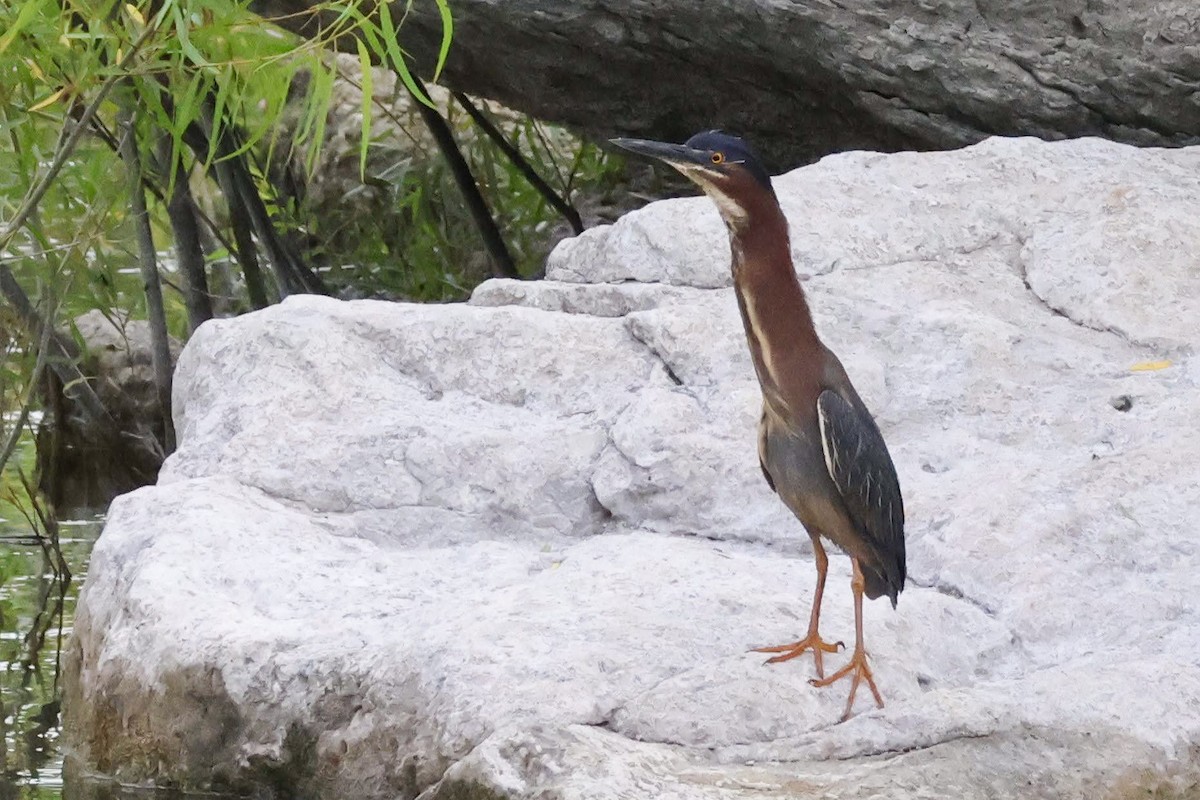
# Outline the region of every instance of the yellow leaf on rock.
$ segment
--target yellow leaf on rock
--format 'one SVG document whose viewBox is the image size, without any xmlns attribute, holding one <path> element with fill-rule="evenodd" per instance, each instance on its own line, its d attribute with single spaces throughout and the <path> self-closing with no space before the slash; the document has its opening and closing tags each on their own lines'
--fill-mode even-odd
<svg viewBox="0 0 1200 800">
<path fill-rule="evenodd" d="M 1172 362 L 1168 360 L 1154 360 L 1135 363 L 1130 367 L 1130 371 L 1136 372 L 1157 371 L 1165 369 L 1171 366 Z"/>
</svg>

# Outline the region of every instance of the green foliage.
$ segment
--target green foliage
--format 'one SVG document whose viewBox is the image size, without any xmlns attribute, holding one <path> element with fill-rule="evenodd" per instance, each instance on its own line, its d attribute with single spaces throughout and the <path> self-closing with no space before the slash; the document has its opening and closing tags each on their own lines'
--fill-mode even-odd
<svg viewBox="0 0 1200 800">
<path fill-rule="evenodd" d="M 297 165 L 305 183 L 322 164 L 339 67 L 327 48 L 334 38 L 353 39 L 363 91 L 358 106 L 357 157 L 360 183 L 315 203 L 280 196 L 267 167 L 253 168 L 258 188 L 278 222 L 303 226 L 314 257 L 329 269 L 336 284 L 350 293 L 437 299 L 459 298 L 487 274 L 475 230 L 439 154 L 427 142 L 416 119 L 403 120 L 407 141 L 380 141 L 376 124 L 381 118 L 370 64 L 387 65 L 418 101 L 432 102 L 411 74 L 395 33 L 402 24 L 384 4 L 369 19 L 354 1 L 331 0 L 318 7 L 334 17 L 319 39 L 304 42 L 247 13 L 247 0 L 167 0 L 152 6 L 145 0 L 0 0 L 0 136 L 14 146 L 0 148 L 0 229 L 18 208 L 25 194 L 54 155 L 67 122 L 106 80 L 121 77 L 121 89 L 99 110 L 99 128 L 111 131 L 119 102 L 134 102 L 140 110 L 139 137 L 160 192 L 167 192 L 181 162 L 197 179 L 219 159 L 252 154 L 252 163 Z M 61 296 L 64 317 L 98 307 L 144 313 L 120 162 L 109 143 L 86 137 L 25 227 L 18 246 L 0 254 L 25 286 Z M 460 111 L 450 120 L 524 274 L 534 273 L 552 235 L 557 216 Z M 612 161 L 595 148 L 524 118 L 502 122 L 505 132 L 520 143 L 533 164 L 569 197 L 579 185 L 604 186 L 614 173 Z M 447 0 L 434 0 L 443 25 L 436 69 L 441 70 L 449 52 L 454 23 Z M 183 139 L 198 119 L 209 127 L 209 150 L 195 160 Z M 163 204 L 150 203 L 158 248 L 171 242 Z M 178 294 L 167 292 L 172 332 L 181 337 L 187 330 Z M 226 214 L 218 194 L 205 206 L 219 225 Z M 223 131 L 237 131 L 231 152 L 218 152 Z M 219 241 L 209 261 L 229 257 Z"/>
<path fill-rule="evenodd" d="M 237 128 L 238 144 L 233 154 L 273 150 L 295 76 L 305 74 L 309 90 L 303 99 L 303 122 L 288 141 L 311 167 L 322 145 L 335 72 L 326 46 L 334 36 L 357 35 L 368 57 L 408 73 L 390 19 L 378 24 L 367 19 L 354 3 L 328 3 L 316 9 L 338 11 L 341 20 L 321 38 L 305 41 L 265 24 L 247 11 L 248 0 L 167 0 L 151 7 L 146 1 L 122 3 L 111 0 L 0 0 L 0 138 L 13 146 L 0 148 L 0 228 L 11 218 L 54 154 L 69 121 L 104 83 L 119 79 L 121 88 L 98 113 L 100 128 L 111 132 L 118 103 L 133 101 L 140 110 L 139 136 L 150 164 L 156 159 L 161 136 L 171 143 L 159 176 L 163 191 L 168 189 L 177 164 L 190 159 L 184 137 L 198 121 L 208 129 L 210 146 L 199 166 L 211 166 L 225 131 Z M 114 298 L 129 308 L 136 287 L 89 274 L 95 264 L 107 273 L 105 257 L 129 239 L 123 215 L 121 168 L 112 148 L 92 138 L 82 144 L 25 227 L 23 249 L 6 248 L 6 263 L 20 262 L 40 237 L 59 254 L 64 273 L 42 274 L 46 263 L 30 265 L 40 278 L 62 289 L 61 280 L 71 280 L 75 292 L 100 281 L 99 295 L 86 298 L 84 305 L 99 305 Z M 155 229 L 168 241 L 159 205 Z M 450 42 L 448 25 L 442 43 L 443 58 Z M 380 34 L 385 28 L 394 35 L 386 39 Z"/>
<path fill-rule="evenodd" d="M 471 219 L 447 165 L 409 105 L 376 98 L 375 121 L 388 126 L 374 132 L 369 152 L 352 175 L 346 164 L 359 144 L 353 140 L 329 145 L 315 169 L 308 194 L 290 210 L 315 243 L 314 251 L 332 284 L 350 295 L 438 301 L 463 299 L 477 283 L 490 276 L 490 268 Z M 486 199 L 522 275 L 536 275 L 552 243 L 570 231 L 565 222 L 492 141 L 479 131 L 468 115 L 439 93 L 435 96 Z M 623 160 L 561 129 L 507 111 L 492 115 L 496 125 L 559 194 L 575 204 L 611 193 L 623 176 Z M 349 138 L 348 125 L 340 139 Z"/>
</svg>

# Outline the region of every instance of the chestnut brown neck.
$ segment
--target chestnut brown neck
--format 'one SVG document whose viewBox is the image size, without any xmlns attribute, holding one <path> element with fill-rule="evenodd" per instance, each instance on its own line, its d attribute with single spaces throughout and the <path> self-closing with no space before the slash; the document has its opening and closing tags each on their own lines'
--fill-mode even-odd
<svg viewBox="0 0 1200 800">
<path fill-rule="evenodd" d="M 794 415 L 808 394 L 817 395 L 824 350 L 816 332 L 804 292 L 796 276 L 791 256 L 787 222 L 773 195 L 761 193 L 743 207 L 745 213 L 736 219 L 727 219 L 731 242 L 733 279 L 750 351 L 766 403 L 781 412 L 789 411 Z"/>
</svg>

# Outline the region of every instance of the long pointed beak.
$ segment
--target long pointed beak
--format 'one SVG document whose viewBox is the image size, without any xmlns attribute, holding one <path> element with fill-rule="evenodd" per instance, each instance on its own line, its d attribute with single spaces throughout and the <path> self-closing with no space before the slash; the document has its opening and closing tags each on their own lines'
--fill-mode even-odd
<svg viewBox="0 0 1200 800">
<path fill-rule="evenodd" d="M 660 160 L 672 165 L 691 166 L 709 166 L 708 154 L 704 151 L 691 148 L 681 144 L 673 144 L 647 140 L 624 138 L 613 138 L 610 142 L 633 153 Z"/>
</svg>

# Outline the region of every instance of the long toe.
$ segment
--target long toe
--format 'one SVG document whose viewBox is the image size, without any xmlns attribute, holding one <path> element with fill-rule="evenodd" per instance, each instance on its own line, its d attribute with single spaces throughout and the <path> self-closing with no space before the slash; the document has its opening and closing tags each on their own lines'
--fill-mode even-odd
<svg viewBox="0 0 1200 800">
<path fill-rule="evenodd" d="M 769 653 L 788 653 L 788 658 L 792 658 L 808 649 L 819 650 L 828 653 L 836 653 L 845 648 L 842 641 L 832 642 L 826 642 L 817 637 L 808 637 L 798 641 L 781 645 L 752 648 L 752 652 Z M 766 663 L 773 663 L 773 659 Z"/>
<path fill-rule="evenodd" d="M 810 650 L 813 651 L 815 670 L 818 677 L 823 676 L 823 653 L 835 653 L 845 646 L 840 642 L 825 642 L 815 632 L 801 640 L 791 643 L 782 645 L 754 648 L 753 652 L 770 653 L 778 654 L 766 660 L 765 664 L 773 664 L 785 662 L 795 658 Z"/>
<path fill-rule="evenodd" d="M 850 661 L 834 673 L 826 678 L 810 680 L 810 684 L 816 687 L 827 687 L 838 681 L 848 677 L 852 678 L 850 690 L 845 709 L 840 721 L 843 722 L 850 718 L 859 685 L 865 681 L 870 689 L 878 707 L 882 708 L 884 704 L 882 697 L 873 679 L 872 673 L 868 664 L 865 651 L 856 650 Z"/>
</svg>

